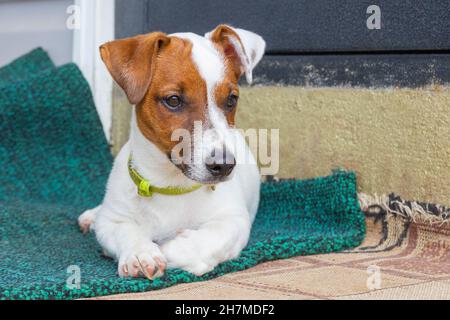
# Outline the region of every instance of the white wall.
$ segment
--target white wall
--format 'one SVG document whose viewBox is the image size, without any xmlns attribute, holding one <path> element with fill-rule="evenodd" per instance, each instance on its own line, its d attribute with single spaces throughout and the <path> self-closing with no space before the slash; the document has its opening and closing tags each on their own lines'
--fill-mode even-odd
<svg viewBox="0 0 450 320">
<path fill-rule="evenodd" d="M 80 28 L 74 30 L 73 61 L 78 65 L 90 85 L 99 116 L 102 123 L 105 135 L 109 141 L 112 118 L 112 93 L 113 83 L 110 75 L 101 59 L 98 48 L 101 44 L 114 39 L 115 4 L 115 0 L 75 0 L 75 4 L 79 9 Z"/>
<path fill-rule="evenodd" d="M 39 46 L 43 47 L 50 55 L 57 66 L 72 61 L 73 32 L 66 27 L 66 21 L 68 14 L 66 13 L 67 7 L 73 4 L 73 0 L 35 0 L 31 1 L 23 0 L 17 0 L 13 1 L 0 1 L 0 66 L 5 64 L 17 57 Z"/>
</svg>

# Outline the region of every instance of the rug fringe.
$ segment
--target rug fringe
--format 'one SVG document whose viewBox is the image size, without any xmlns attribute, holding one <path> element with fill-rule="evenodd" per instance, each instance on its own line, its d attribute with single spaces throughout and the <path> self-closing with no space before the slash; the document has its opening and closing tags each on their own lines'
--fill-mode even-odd
<svg viewBox="0 0 450 320">
<path fill-rule="evenodd" d="M 450 224 L 450 208 L 440 205 L 421 202 L 404 200 L 397 195 L 393 194 L 387 195 L 370 195 L 363 193 L 358 193 L 358 197 L 361 209 L 366 213 L 370 213 L 378 211 L 381 209 L 388 213 L 387 218 L 392 215 L 397 216 L 401 216 L 414 222 L 423 222 L 428 223 L 431 225 L 439 225 Z"/>
</svg>

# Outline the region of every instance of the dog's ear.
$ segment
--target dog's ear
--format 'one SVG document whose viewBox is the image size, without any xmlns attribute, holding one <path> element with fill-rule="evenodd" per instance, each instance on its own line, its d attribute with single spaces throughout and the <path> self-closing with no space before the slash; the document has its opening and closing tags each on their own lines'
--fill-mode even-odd
<svg viewBox="0 0 450 320">
<path fill-rule="evenodd" d="M 125 92 L 131 104 L 137 104 L 142 100 L 149 87 L 152 77 L 152 72 L 157 55 L 160 49 L 171 40 L 166 34 L 159 32 L 154 32 L 147 34 L 108 42 L 100 46 L 100 54 L 111 75 L 118 84 Z"/>
<path fill-rule="evenodd" d="M 230 60 L 232 67 L 238 79 L 244 72 L 249 85 L 252 81 L 252 73 L 253 69 L 261 59 L 264 53 L 265 47 L 265 42 L 262 37 L 252 32 L 246 30 L 235 28 L 223 24 L 218 26 L 213 30 L 205 34 L 205 37 L 210 39 L 214 43 L 221 47 L 226 58 Z"/>
</svg>

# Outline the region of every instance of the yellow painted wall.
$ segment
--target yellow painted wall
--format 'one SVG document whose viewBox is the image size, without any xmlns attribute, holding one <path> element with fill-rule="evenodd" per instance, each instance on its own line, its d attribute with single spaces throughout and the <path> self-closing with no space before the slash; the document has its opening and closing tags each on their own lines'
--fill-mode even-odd
<svg viewBox="0 0 450 320">
<path fill-rule="evenodd" d="M 393 89 L 379 90 L 340 88 L 262 87 L 242 88 L 237 125 L 242 128 L 259 127 L 280 129 L 280 177 L 296 177 L 305 178 L 328 174 L 334 168 L 338 167 L 355 170 L 358 175 L 360 190 L 369 193 L 386 193 L 395 192 L 406 198 L 450 204 L 450 88 L 437 87 L 426 89 Z"/>
</svg>

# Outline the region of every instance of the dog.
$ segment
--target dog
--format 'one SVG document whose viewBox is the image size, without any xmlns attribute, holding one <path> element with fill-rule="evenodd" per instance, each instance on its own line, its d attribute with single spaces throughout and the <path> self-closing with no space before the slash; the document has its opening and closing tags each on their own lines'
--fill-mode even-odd
<svg viewBox="0 0 450 320">
<path fill-rule="evenodd" d="M 81 230 L 85 232 L 92 230 L 106 255 L 118 260 L 118 276 L 157 278 L 168 268 L 180 268 L 199 276 L 211 271 L 220 263 L 236 257 L 247 244 L 259 201 L 260 175 L 256 162 L 243 136 L 234 133 L 236 109 L 239 95 L 238 81 L 244 73 L 248 83 L 252 82 L 252 71 L 264 54 L 265 42 L 262 37 L 252 32 L 225 25 L 220 25 L 203 36 L 192 33 L 177 33 L 168 35 L 159 31 L 109 42 L 100 46 L 101 57 L 112 77 L 124 91 L 133 109 L 129 139 L 115 159 L 107 184 L 103 202 L 98 207 L 85 211 L 78 219 Z M 190 146 L 177 153 L 180 142 L 173 139 L 173 133 L 180 129 L 202 139 L 194 139 Z M 196 133 L 196 126 L 205 132 Z"/>
</svg>

